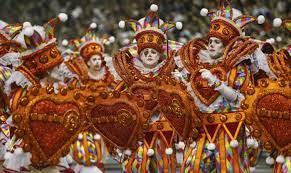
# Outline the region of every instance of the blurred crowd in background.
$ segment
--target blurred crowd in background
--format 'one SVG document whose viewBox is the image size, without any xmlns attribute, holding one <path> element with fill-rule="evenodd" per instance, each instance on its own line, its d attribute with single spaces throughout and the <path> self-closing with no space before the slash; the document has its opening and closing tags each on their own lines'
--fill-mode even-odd
<svg viewBox="0 0 291 173">
<path fill-rule="evenodd" d="M 179 21 L 183 22 L 183 31 L 175 31 L 169 34 L 169 38 L 180 41 L 184 43 L 196 37 L 201 37 L 205 36 L 208 30 L 209 19 L 200 15 L 200 8 L 217 9 L 217 0 L 127 0 L 0 0 L 0 19 L 8 23 L 22 23 L 29 20 L 33 25 L 41 25 L 61 12 L 69 14 L 69 21 L 57 28 L 57 32 L 59 40 L 66 39 L 70 39 L 80 37 L 85 33 L 91 22 L 96 22 L 98 26 L 98 33 L 112 35 L 116 36 L 116 42 L 110 49 L 116 49 L 123 45 L 128 44 L 131 40 L 133 32 L 129 29 L 122 29 L 118 28 L 118 21 L 128 19 L 138 19 L 144 17 L 147 11 L 152 3 L 159 5 L 159 14 L 160 18 L 169 21 Z M 283 28 L 274 28 L 272 25 L 272 20 L 277 17 L 284 19 L 290 18 L 290 0 L 232 0 L 233 7 L 239 10 L 244 14 L 252 15 L 257 17 L 261 14 L 265 16 L 266 21 L 263 25 L 253 24 L 247 27 L 246 34 L 258 39 L 263 40 L 272 39 L 276 47 L 285 47 L 291 39 L 285 36 L 291 33 Z"/>
</svg>

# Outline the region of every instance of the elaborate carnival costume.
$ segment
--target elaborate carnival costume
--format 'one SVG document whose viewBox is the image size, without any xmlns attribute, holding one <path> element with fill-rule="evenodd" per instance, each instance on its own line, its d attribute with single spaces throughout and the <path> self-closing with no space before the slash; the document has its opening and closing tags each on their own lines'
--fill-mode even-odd
<svg viewBox="0 0 291 173">
<path fill-rule="evenodd" d="M 114 65 L 116 70 L 123 81 L 115 90 L 120 91 L 128 95 L 128 101 L 136 100 L 141 113 L 139 117 L 133 118 L 138 124 L 129 129 L 125 128 L 122 130 L 123 136 L 129 136 L 130 138 L 125 138 L 121 140 L 131 144 L 124 147 L 119 143 L 113 142 L 111 137 L 111 144 L 108 144 L 108 148 L 114 157 L 114 150 L 116 153 L 115 157 L 122 162 L 122 167 L 124 172 L 176 172 L 176 156 L 175 143 L 180 142 L 179 149 L 184 148 L 184 142 L 192 132 L 191 122 L 194 117 L 193 110 L 190 104 L 190 98 L 185 90 L 185 86 L 174 79 L 171 74 L 175 67 L 175 63 L 173 58 L 178 48 L 182 46 L 176 42 L 167 40 L 166 32 L 174 27 L 181 29 L 183 25 L 179 22 L 175 23 L 166 23 L 159 19 L 157 13 L 158 7 L 153 4 L 149 13 L 143 18 L 138 21 L 132 20 L 120 21 L 119 25 L 122 29 L 126 23 L 130 25 L 135 32 L 135 37 L 136 43 L 121 49 L 113 59 Z M 132 121 L 124 120 L 126 124 Z M 117 132 L 109 131 L 114 134 Z M 116 150 L 116 144 L 118 149 Z"/>
<path fill-rule="evenodd" d="M 7 151 L 14 151 L 17 146 L 16 141 L 16 137 L 14 134 L 15 127 L 12 123 L 12 120 L 10 114 L 9 105 L 9 101 L 10 97 L 5 92 L 5 86 L 7 82 L 10 78 L 13 72 L 21 64 L 20 55 L 20 49 L 21 45 L 18 41 L 13 40 L 20 30 L 22 26 L 18 24 L 7 24 L 0 30 L 1 40 L 1 46 L 0 44 L 1 54 L 0 62 L 1 66 L 1 100 L 3 105 L 3 109 L 1 109 L 1 118 L 2 122 L 1 127 L 1 136 L 3 137 L 1 140 L 3 145 L 1 148 L 2 153 L 1 154 L 1 158 L 4 159 Z"/>
<path fill-rule="evenodd" d="M 113 36 L 109 37 L 105 36 L 102 38 L 98 37 L 95 32 L 97 26 L 96 23 L 92 23 L 90 27 L 84 36 L 80 39 L 71 40 L 68 45 L 73 48 L 65 50 L 68 57 L 65 63 L 71 71 L 75 74 L 77 74 L 80 84 L 77 83 L 77 79 L 68 85 L 76 87 L 76 85 L 84 85 L 83 87 L 89 88 L 93 91 L 97 91 L 102 92 L 106 90 L 112 90 L 115 86 L 115 81 L 121 80 L 113 68 L 112 58 L 105 54 L 105 49 L 104 44 L 108 45 L 114 42 L 115 38 Z M 81 166 L 80 171 L 85 173 L 88 172 L 92 173 L 97 172 L 102 172 L 96 168 L 104 169 L 103 162 L 102 160 L 105 158 L 106 154 L 104 143 L 101 140 L 101 136 L 97 133 L 92 132 L 92 129 L 89 129 L 78 135 L 78 139 L 72 147 L 72 155 L 74 160 L 79 164 L 85 166 Z"/>
<path fill-rule="evenodd" d="M 100 90 L 104 89 L 110 85 L 110 88 L 113 89 L 114 87 L 114 81 L 120 80 L 120 78 L 115 71 L 112 62 L 112 58 L 105 53 L 105 49 L 104 45 L 108 45 L 114 42 L 115 40 L 114 36 L 109 37 L 105 35 L 101 38 L 96 35 L 95 30 L 97 26 L 96 23 L 92 23 L 84 36 L 80 39 L 70 40 L 69 44 L 72 48 L 66 51 L 70 57 L 65 62 L 71 71 L 78 75 L 79 80 L 83 84 L 87 84 L 89 85 L 94 83 L 96 86 L 94 87 L 100 88 Z M 100 68 L 94 70 L 94 66 L 96 69 L 100 64 Z M 77 67 L 79 62 L 80 67 Z M 105 86 L 102 88 L 103 84 Z M 75 84 L 75 82 L 72 83 Z"/>
<path fill-rule="evenodd" d="M 244 36 L 242 30 L 245 25 L 256 20 L 254 17 L 242 16 L 234 17 L 233 10 L 228 2 L 221 1 L 221 9 L 216 12 L 208 12 L 205 8 L 200 13 L 211 17 L 211 26 L 207 39 L 197 39 L 191 41 L 181 48 L 181 44 L 167 39 L 166 32 L 174 27 L 181 29 L 182 23 L 164 23 L 157 15 L 158 6 L 154 5 L 146 16 L 138 21 L 131 20 L 119 22 L 119 26 L 124 27 L 127 22 L 135 32 L 135 42 L 119 51 L 112 60 L 118 76 L 112 67 L 111 60 L 104 55 L 103 39 L 98 39 L 93 31 L 94 23 L 83 38 L 72 41 L 76 49 L 69 53 L 68 59 L 64 62 L 56 44 L 54 29 L 56 22 L 66 20 L 67 16 L 63 13 L 43 26 L 32 26 L 27 21 L 22 25 L 7 25 L 0 32 L 0 64 L 11 68 L 0 67 L 1 86 L 9 96 L 9 109 L 2 109 L 6 114 L 10 114 L 16 129 L 13 138 L 1 128 L 7 144 L 12 145 L 6 149 L 4 166 L 7 173 L 22 172 L 22 168 L 30 169 L 35 172 L 60 172 L 56 167 L 60 162 L 69 162 L 66 158 L 71 148 L 75 162 L 85 165 L 80 172 L 98 172 L 102 157 L 100 138 L 101 135 L 111 155 L 121 163 L 124 172 L 176 172 L 179 156 L 186 148 L 181 172 L 248 172 L 250 167 L 247 144 L 255 146 L 255 142 L 246 139 L 245 124 L 251 136 L 262 141 L 262 146 L 276 158 L 274 172 L 285 173 L 290 162 L 291 141 L 290 110 L 290 50 L 269 51 L 264 43 Z M 177 65 L 183 71 L 173 72 Z M 258 19 L 259 24 L 265 19 L 260 15 Z M 116 86 L 119 75 L 122 80 Z M 290 23 L 283 23 L 290 29 Z M 270 156 L 267 162 L 274 162 Z M 175 79 L 171 74 L 183 81 Z M 260 69 L 265 75 L 261 76 Z M 93 135 L 96 131 L 99 135 Z"/>
<path fill-rule="evenodd" d="M 244 102 L 244 108 L 247 115 L 246 123 L 252 132 L 251 135 L 261 141 L 263 146 L 271 155 L 265 160 L 270 166 L 274 164 L 273 171 L 275 173 L 287 173 L 290 168 L 290 146 L 291 148 L 290 127 L 291 123 L 290 118 L 290 98 L 291 94 L 290 85 L 290 49 L 290 44 L 286 49 L 274 50 L 272 47 L 268 53 L 268 59 L 267 63 L 275 76 L 275 78 L 263 77 L 257 80 L 255 85 L 249 87 L 249 92 L 246 92 L 246 99 Z M 276 18 L 273 22 L 274 26 L 278 27 L 282 24 L 290 33 L 290 20 L 283 20 Z"/>
<path fill-rule="evenodd" d="M 249 167 L 245 127 L 244 123 L 245 115 L 241 105 L 246 89 L 252 82 L 252 70 L 251 62 L 256 57 L 265 58 L 257 43 L 251 39 L 242 35 L 242 30 L 244 26 L 256 20 L 256 18 L 247 16 L 239 16 L 234 17 L 233 10 L 228 1 L 220 1 L 220 10 L 208 12 L 207 8 L 201 10 L 201 15 L 208 15 L 211 19 L 210 28 L 207 39 L 196 39 L 189 42 L 180 50 L 179 57 L 177 57 L 177 65 L 185 68 L 180 76 L 183 81 L 187 83 L 189 93 L 193 96 L 195 104 L 198 108 L 199 119 L 194 122 L 201 127 L 200 130 L 201 134 L 198 139 L 196 146 L 189 147 L 185 153 L 184 161 L 181 170 L 183 172 L 249 172 Z M 264 19 L 262 15 L 257 22 L 262 23 Z"/>
<path fill-rule="evenodd" d="M 11 139 L 13 135 L 13 133 L 11 133 L 11 128 L 8 122 L 7 121 L 8 116 L 9 118 L 8 111 L 8 104 L 7 99 L 8 99 L 4 91 L 5 82 L 9 79 L 14 68 L 18 66 L 19 65 L 17 49 L 20 45 L 20 44 L 12 40 L 13 36 L 12 31 L 11 33 L 11 28 L 15 28 L 12 25 L 4 24 L 0 27 L 4 27 L 0 29 L 0 84 L 0 95 L 1 101 L 0 105 L 1 127 L 0 140 L 2 144 L 1 146 L 0 159 L 2 160 L 4 159 L 4 155 L 8 146 Z"/>
<path fill-rule="evenodd" d="M 17 57 L 20 64 L 5 83 L 5 92 L 10 98 L 9 112 L 13 118 L 13 123 L 18 127 L 15 131 L 15 136 L 20 140 L 17 140 L 11 144 L 14 148 L 11 149 L 13 153 L 7 152 L 5 155 L 4 167 L 6 172 L 19 172 L 24 166 L 27 170 L 30 163 L 31 153 L 25 151 L 30 151 L 31 147 L 27 143 L 27 141 L 32 139 L 22 139 L 27 133 L 26 129 L 21 129 L 18 124 L 22 122 L 22 117 L 16 113 L 19 107 L 25 107 L 29 102 L 27 97 L 33 89 L 35 96 L 36 96 L 41 88 L 47 88 L 50 92 L 57 91 L 49 85 L 59 81 L 52 77 L 50 72 L 54 70 L 57 66 L 63 62 L 63 60 L 57 48 L 56 40 L 54 36 L 54 26 L 60 21 L 67 21 L 67 15 L 62 13 L 58 17 L 51 20 L 43 26 L 31 26 L 30 22 L 26 22 L 20 26 L 15 26 L 12 30 L 14 35 L 13 40 L 20 45 L 18 48 L 19 53 Z M 32 158 L 32 165 L 38 167 L 33 162 L 39 161 L 39 158 Z M 47 168 L 47 171 L 58 172 L 57 168 Z M 38 131 L 40 138 L 42 132 Z"/>
</svg>

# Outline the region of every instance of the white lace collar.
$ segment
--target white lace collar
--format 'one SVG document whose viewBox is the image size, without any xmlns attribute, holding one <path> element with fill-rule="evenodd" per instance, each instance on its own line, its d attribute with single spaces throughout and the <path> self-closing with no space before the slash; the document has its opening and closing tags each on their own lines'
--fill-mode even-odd
<svg viewBox="0 0 291 173">
<path fill-rule="evenodd" d="M 102 67 L 98 73 L 96 75 L 91 73 L 89 70 L 88 74 L 89 78 L 95 80 L 99 80 L 103 79 L 106 73 L 106 68 L 104 67 Z"/>
<path fill-rule="evenodd" d="M 158 73 L 159 70 L 164 66 L 165 62 L 165 60 L 158 64 L 157 65 L 157 66 L 153 68 L 149 68 L 145 67 L 139 58 L 135 58 L 134 61 L 134 67 L 138 70 L 144 75 L 146 74 L 153 73 L 155 74 Z"/>
<path fill-rule="evenodd" d="M 198 54 L 199 60 L 199 62 L 204 63 L 209 63 L 211 65 L 217 64 L 223 60 L 223 56 L 219 57 L 221 58 L 216 59 L 212 59 L 209 55 L 209 51 L 207 50 L 200 50 Z"/>
</svg>

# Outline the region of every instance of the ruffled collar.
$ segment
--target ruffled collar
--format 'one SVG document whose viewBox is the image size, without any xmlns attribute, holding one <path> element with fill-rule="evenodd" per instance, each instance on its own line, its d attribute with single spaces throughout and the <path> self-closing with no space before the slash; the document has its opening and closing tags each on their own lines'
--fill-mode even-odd
<svg viewBox="0 0 291 173">
<path fill-rule="evenodd" d="M 149 68 L 145 67 L 141 60 L 138 58 L 134 58 L 133 61 L 134 67 L 141 72 L 141 74 L 145 75 L 150 73 L 157 74 L 159 73 L 159 71 L 164 65 L 166 61 L 163 61 L 158 64 L 157 65 L 157 66 L 153 68 Z"/>
<path fill-rule="evenodd" d="M 219 57 L 221 58 L 216 59 L 212 59 L 209 55 L 209 51 L 207 50 L 200 50 L 198 54 L 200 64 L 201 63 L 207 63 L 211 65 L 214 65 L 219 63 L 223 61 L 223 56 Z"/>
<path fill-rule="evenodd" d="M 90 79 L 96 80 L 100 80 L 104 79 L 106 72 L 106 68 L 104 67 L 103 66 L 100 70 L 100 72 L 99 70 L 97 74 L 93 74 L 89 72 L 91 71 L 88 71 L 88 75 Z"/>
</svg>

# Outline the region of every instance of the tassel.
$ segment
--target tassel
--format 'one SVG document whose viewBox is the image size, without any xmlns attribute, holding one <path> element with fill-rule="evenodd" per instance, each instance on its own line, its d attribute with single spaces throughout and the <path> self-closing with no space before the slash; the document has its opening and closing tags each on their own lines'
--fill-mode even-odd
<svg viewBox="0 0 291 173">
<path fill-rule="evenodd" d="M 234 148 L 238 147 L 238 141 L 237 140 L 233 140 L 230 142 L 230 146 L 233 148 Z"/>
<path fill-rule="evenodd" d="M 216 147 L 214 143 L 210 143 L 207 145 L 207 149 L 211 151 L 214 150 L 215 150 Z"/>
</svg>

